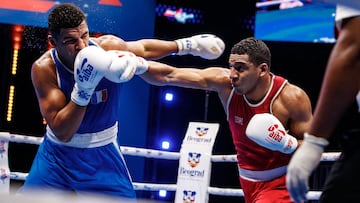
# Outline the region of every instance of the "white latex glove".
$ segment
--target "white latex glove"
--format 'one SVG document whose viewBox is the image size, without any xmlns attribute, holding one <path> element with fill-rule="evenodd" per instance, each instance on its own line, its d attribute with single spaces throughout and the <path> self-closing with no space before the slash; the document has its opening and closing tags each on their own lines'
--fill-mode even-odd
<svg viewBox="0 0 360 203">
<path fill-rule="evenodd" d="M 304 135 L 304 139 L 301 145 L 295 152 L 289 164 L 287 169 L 286 182 L 287 188 L 289 192 L 291 197 L 296 203 L 300 203 L 306 200 L 306 196 L 309 187 L 308 184 L 309 177 L 320 162 L 323 151 L 324 153 L 324 148 L 328 145 L 328 141 L 324 138 L 318 137 L 305 133 Z"/>
</svg>

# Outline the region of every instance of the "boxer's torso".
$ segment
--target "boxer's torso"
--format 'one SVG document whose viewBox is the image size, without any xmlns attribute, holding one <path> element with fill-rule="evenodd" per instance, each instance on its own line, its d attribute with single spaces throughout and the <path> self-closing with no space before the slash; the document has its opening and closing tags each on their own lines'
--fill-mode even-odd
<svg viewBox="0 0 360 203">
<path fill-rule="evenodd" d="M 107 79 L 103 78 L 99 83 L 95 90 L 93 94 L 90 102 L 88 106 L 83 120 L 77 132 L 78 133 L 89 133 L 98 132 L 108 128 L 114 125 L 118 121 L 119 117 L 120 93 L 122 85 L 121 83 L 113 83 Z M 74 80 L 73 71 L 68 68 L 63 64 L 61 62 L 57 56 L 55 49 L 51 49 L 51 54 L 55 64 L 57 77 L 58 85 L 62 90 L 66 97 L 67 101 L 70 101 L 70 96 L 75 82 Z M 89 44 L 91 46 L 96 46 L 96 44 L 90 41 Z"/>
<path fill-rule="evenodd" d="M 263 100 L 256 104 L 250 104 L 243 95 L 239 95 L 233 92 L 231 94 L 229 98 L 227 111 L 228 113 L 228 120 L 230 129 L 232 133 L 233 140 L 237 153 L 239 167 L 250 170 L 267 170 L 287 165 L 290 158 L 290 156 L 277 151 L 273 151 L 260 146 L 248 138 L 245 133 L 247 125 L 252 116 L 259 113 L 272 113 L 272 105 L 274 101 L 280 93 L 287 82 L 284 78 L 273 75 L 270 88 Z"/>
</svg>

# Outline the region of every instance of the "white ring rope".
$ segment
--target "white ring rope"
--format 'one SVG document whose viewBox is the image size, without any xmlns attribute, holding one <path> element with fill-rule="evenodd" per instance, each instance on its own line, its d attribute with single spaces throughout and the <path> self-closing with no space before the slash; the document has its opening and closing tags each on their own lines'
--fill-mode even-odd
<svg viewBox="0 0 360 203">
<path fill-rule="evenodd" d="M 179 160 L 180 156 L 181 155 L 177 152 L 170 152 L 157 150 L 141 148 L 132 147 L 128 147 L 120 146 L 121 152 L 125 155 L 139 156 L 143 157 L 152 158 L 156 158 L 172 160 Z"/>
<path fill-rule="evenodd" d="M 180 153 L 176 152 L 171 152 L 141 148 L 120 146 L 120 148 L 124 155 L 139 156 L 143 157 L 152 158 L 174 160 L 178 160 L 180 157 Z M 25 135 L 12 134 L 5 132 L 0 132 L 0 140 L 5 140 L 11 142 L 23 143 L 30 144 L 35 144 L 39 145 L 43 141 L 43 137 L 23 136 Z M 176 191 L 177 185 L 175 184 L 164 184 L 142 183 L 138 183 L 134 182 L 133 184 L 135 190 L 153 191 L 164 190 L 172 191 Z M 212 187 L 208 187 L 208 192 L 213 195 L 228 196 L 244 196 L 243 190 L 241 189 L 224 188 Z M 236 155 L 212 155 L 211 160 L 213 162 L 237 162 Z M 338 159 L 340 155 L 340 152 L 332 152 L 328 153 L 323 153 L 322 156 L 321 161 L 334 161 Z M 28 174 L 29 173 L 15 172 L 10 172 L 10 179 L 19 180 L 25 180 Z M 322 191 L 309 191 L 307 194 L 307 200 L 318 200 Z"/>
<path fill-rule="evenodd" d="M 181 155 L 177 152 L 170 152 L 143 148 L 131 147 L 120 146 L 121 151 L 124 155 L 139 156 L 149 158 L 153 158 L 173 160 L 178 160 Z M 20 135 L 0 132 L 0 140 L 4 140 L 12 142 L 31 144 L 35 144 L 39 145 L 43 141 L 43 137 L 37 137 Z M 237 162 L 236 155 L 212 155 L 211 159 L 213 163 L 214 162 Z M 330 152 L 324 153 L 322 155 L 321 161 L 333 161 L 337 160 L 340 155 L 340 152 Z"/>
<path fill-rule="evenodd" d="M 257 8 L 262 7 L 275 5 L 288 2 L 292 2 L 296 0 L 270 0 L 272 1 L 258 2 L 257 1 L 256 6 Z"/>
</svg>

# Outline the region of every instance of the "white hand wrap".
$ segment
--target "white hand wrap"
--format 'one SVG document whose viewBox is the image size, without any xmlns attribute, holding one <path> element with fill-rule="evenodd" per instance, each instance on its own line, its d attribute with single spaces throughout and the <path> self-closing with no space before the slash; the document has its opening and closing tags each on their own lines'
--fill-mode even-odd
<svg viewBox="0 0 360 203">
<path fill-rule="evenodd" d="M 144 58 L 140 57 L 138 57 L 134 54 L 126 51 L 111 50 L 107 52 L 112 56 L 113 60 L 113 61 L 105 77 L 111 81 L 117 83 L 121 83 L 129 81 L 134 75 L 134 74 L 138 75 L 143 73 L 147 71 L 148 67 L 148 63 L 147 62 Z"/>
<path fill-rule="evenodd" d="M 86 106 L 89 102 L 95 88 L 108 70 L 112 60 L 110 56 L 101 48 L 94 46 L 90 46 L 82 49 L 77 55 L 74 62 L 74 76 L 75 82 L 71 96 L 71 100 L 75 103 L 80 106 Z"/>
<path fill-rule="evenodd" d="M 258 144 L 268 149 L 288 154 L 293 152 L 297 146 L 297 139 L 294 137 L 288 134 L 281 123 L 276 117 L 271 114 L 267 113 L 257 114 L 252 117 L 247 126 L 246 131 L 246 135 L 252 140 Z"/>
<path fill-rule="evenodd" d="M 199 56 L 206 59 L 215 59 L 221 56 L 221 55 L 224 51 L 225 47 L 225 42 L 224 44 L 223 40 L 216 36 L 211 34 L 202 34 L 200 35 L 196 35 L 188 38 L 184 38 L 176 40 L 174 41 L 177 43 L 178 47 L 178 51 L 177 55 L 183 55 L 190 54 L 195 56 Z"/>
<path fill-rule="evenodd" d="M 318 165 L 321 159 L 322 154 L 325 148 L 329 143 L 325 138 L 318 137 L 305 133 L 304 135 L 304 139 L 301 145 L 294 154 L 289 164 L 287 169 L 286 184 L 291 197 L 296 203 L 302 202 L 306 200 L 306 195 L 308 191 L 308 183 L 310 176 L 314 170 Z"/>
</svg>

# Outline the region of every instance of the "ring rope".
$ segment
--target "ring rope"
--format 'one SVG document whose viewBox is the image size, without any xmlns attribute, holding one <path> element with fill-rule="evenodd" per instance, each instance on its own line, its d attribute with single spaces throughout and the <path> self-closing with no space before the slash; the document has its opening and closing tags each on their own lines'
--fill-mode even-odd
<svg viewBox="0 0 360 203">
<path fill-rule="evenodd" d="M 275 5 L 288 2 L 292 2 L 295 0 L 271 0 L 273 1 L 258 2 L 256 3 L 256 7 L 258 8 L 262 7 Z"/>
<path fill-rule="evenodd" d="M 156 191 L 163 190 L 172 191 L 176 191 L 177 187 L 177 184 L 163 184 L 145 183 L 133 182 L 133 185 L 135 190 L 149 191 Z M 241 189 L 224 188 L 214 187 L 208 187 L 208 193 L 213 195 L 224 196 L 237 196 L 241 197 L 244 196 L 243 190 Z M 15 172 L 10 172 L 10 178 L 16 180 L 25 180 L 28 174 L 29 173 Z M 321 194 L 321 191 L 309 191 L 307 194 L 307 199 L 310 200 L 318 200 Z"/>
<path fill-rule="evenodd" d="M 150 158 L 166 159 L 171 160 L 177 160 L 181 157 L 179 152 L 169 152 L 165 151 L 157 150 L 142 148 L 124 146 L 120 146 L 121 151 L 125 155 L 138 156 Z M 5 140 L 11 142 L 24 143 L 31 144 L 35 144 L 39 145 L 43 141 L 43 137 L 24 136 L 24 135 L 6 133 L 0 132 L 0 140 Z M 214 162 L 237 162 L 236 155 L 212 155 L 211 159 L 213 163 Z M 341 152 L 328 152 L 322 154 L 321 161 L 336 161 L 339 157 Z"/>
<path fill-rule="evenodd" d="M 173 160 L 178 160 L 180 157 L 180 153 L 176 152 L 169 152 L 158 150 L 147 149 L 143 148 L 129 147 L 119 146 L 124 155 L 140 156 L 149 158 L 153 158 Z M 35 144 L 39 145 L 43 141 L 43 137 L 39 137 L 27 136 L 17 134 L 13 134 L 5 132 L 0 132 L 0 140 L 5 140 L 11 142 L 23 143 L 30 144 Z M 176 191 L 177 185 L 175 184 L 163 184 L 143 183 L 133 182 L 134 189 L 137 190 L 152 191 L 165 190 L 172 191 Z M 213 195 L 230 196 L 238 196 L 242 197 L 244 194 L 242 189 L 224 188 L 214 187 L 208 186 L 208 193 Z M 212 155 L 211 160 L 213 162 L 237 162 L 236 155 Z M 334 161 L 338 159 L 340 155 L 340 152 L 331 152 L 327 153 L 323 153 L 322 156 L 321 161 Z M 10 172 L 10 179 L 17 180 L 25 180 L 28 174 L 29 173 L 15 172 Z M 321 191 L 309 191 L 307 194 L 307 200 L 318 200 L 321 194 Z"/>
</svg>

